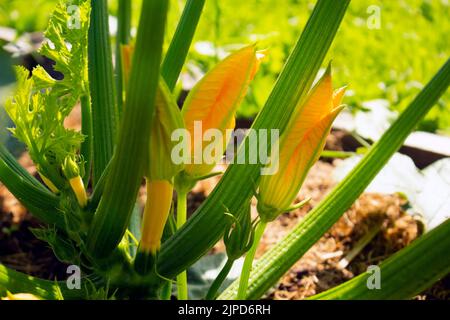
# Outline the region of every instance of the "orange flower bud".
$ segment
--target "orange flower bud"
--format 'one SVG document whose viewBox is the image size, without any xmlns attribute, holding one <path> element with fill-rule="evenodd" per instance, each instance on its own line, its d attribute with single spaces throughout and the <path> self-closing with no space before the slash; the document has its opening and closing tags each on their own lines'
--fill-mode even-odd
<svg viewBox="0 0 450 320">
<path fill-rule="evenodd" d="M 279 161 L 279 170 L 273 175 L 266 175 L 262 176 L 259 188 L 258 203 L 258 211 L 263 221 L 272 221 L 282 212 L 287 210 L 294 200 L 310 168 L 318 159 L 324 147 L 327 135 L 335 118 L 344 106 L 339 104 L 346 89 L 342 88 L 337 90 L 333 93 L 330 66 L 311 92 L 306 102 L 297 108 L 283 133 L 281 134 L 279 142 L 279 155 L 271 155 L 271 161 Z"/>
<path fill-rule="evenodd" d="M 238 107 L 245 95 L 251 81 L 256 73 L 261 59 L 265 56 L 264 52 L 257 52 L 254 45 L 243 48 L 232 54 L 222 61 L 203 77 L 200 81 L 191 91 L 186 99 L 182 112 L 186 129 L 189 131 L 191 140 L 190 146 L 191 150 L 190 155 L 191 159 L 190 164 L 185 166 L 185 170 L 188 175 L 195 177 L 207 175 L 214 168 L 215 163 L 210 164 L 203 162 L 203 151 L 205 147 L 203 140 L 203 133 L 210 129 L 215 129 L 219 130 L 224 138 L 223 141 L 214 141 L 213 144 L 218 144 L 219 150 L 224 150 L 228 141 L 229 137 L 226 137 L 226 130 L 234 128 L 235 124 L 235 113 Z M 201 123 L 201 132 L 194 131 L 195 123 Z"/>
</svg>

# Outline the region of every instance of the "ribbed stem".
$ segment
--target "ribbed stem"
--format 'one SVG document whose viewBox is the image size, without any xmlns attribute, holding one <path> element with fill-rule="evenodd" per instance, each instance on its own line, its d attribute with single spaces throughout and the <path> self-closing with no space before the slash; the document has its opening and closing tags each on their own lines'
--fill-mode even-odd
<svg viewBox="0 0 450 320">
<path fill-rule="evenodd" d="M 154 111 L 154 105 L 158 83 L 163 41 L 168 5 L 168 0 L 154 0 L 150 1 L 143 1 L 139 26 L 126 100 L 116 152 L 111 164 L 104 191 L 88 234 L 87 247 L 94 257 L 106 257 L 119 244 L 129 224 L 130 219 L 144 172 L 145 165 L 148 159 L 148 147 Z"/>
<path fill-rule="evenodd" d="M 181 228 L 186 222 L 187 218 L 187 192 L 183 191 L 177 190 L 177 206 L 176 223 L 177 229 Z M 177 286 L 178 300 L 188 300 L 187 274 L 186 270 L 181 272 L 181 273 L 177 275 Z"/>
<path fill-rule="evenodd" d="M 132 7 L 131 0 L 119 0 L 118 3 L 118 13 L 117 11 L 118 26 L 116 38 L 115 67 L 116 84 L 117 92 L 117 103 L 119 115 L 119 119 L 122 112 L 123 107 L 124 89 L 123 80 L 122 65 L 121 50 L 121 46 L 129 43 L 131 34 L 130 35 L 131 25 L 131 16 Z"/>
<path fill-rule="evenodd" d="M 93 138 L 93 168 L 92 172 L 93 180 L 93 186 L 97 182 L 112 156 L 114 151 L 117 127 L 117 108 L 114 84 L 112 54 L 109 34 L 108 11 L 107 0 L 91 0 L 91 16 L 88 40 L 88 53 L 89 79 L 92 108 Z"/>
<path fill-rule="evenodd" d="M 4 147 L 0 145 L 0 180 L 17 199 L 35 216 L 42 221 L 50 224 L 54 224 L 58 227 L 63 229 L 65 225 L 63 216 L 59 209 L 59 198 L 44 187 L 24 170 L 7 151 Z"/>
<path fill-rule="evenodd" d="M 186 4 L 176 30 L 164 59 L 162 66 L 161 73 L 169 89 L 173 90 L 185 61 L 202 12 L 204 6 L 205 0 L 188 0 Z"/>
<path fill-rule="evenodd" d="M 83 181 L 86 186 L 88 186 L 91 174 L 92 158 L 93 146 L 92 141 L 92 118 L 90 100 L 89 96 L 86 95 L 81 97 L 80 102 L 81 102 L 82 124 L 82 134 L 86 137 L 82 144 L 80 152 L 85 162 L 85 174 L 83 178 Z"/>
<path fill-rule="evenodd" d="M 13 293 L 30 293 L 42 298 L 52 300 L 61 298 L 68 299 L 83 299 L 86 292 L 83 290 L 73 290 L 67 289 L 67 284 L 64 282 L 57 283 L 59 282 L 45 280 L 33 277 L 29 275 L 18 272 L 8 268 L 0 263 L 0 287 L 3 291 L 5 289 Z M 61 292 L 62 298 L 60 295 Z"/>
</svg>

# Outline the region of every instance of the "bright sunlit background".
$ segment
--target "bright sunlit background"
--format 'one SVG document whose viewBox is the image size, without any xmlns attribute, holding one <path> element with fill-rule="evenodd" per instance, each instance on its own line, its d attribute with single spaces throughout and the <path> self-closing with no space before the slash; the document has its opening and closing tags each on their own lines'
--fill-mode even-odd
<svg viewBox="0 0 450 320">
<path fill-rule="evenodd" d="M 376 100 L 378 104 L 399 112 L 405 107 L 450 55 L 450 44 L 448 36 L 450 32 L 450 6 L 448 0 L 353 0 L 326 61 L 332 59 L 336 87 L 348 83 L 349 89 L 345 101 L 353 112 L 364 107 L 368 101 Z M 204 13 L 200 22 L 183 76 L 182 87 L 187 89 L 207 70 L 230 51 L 245 44 L 257 42 L 260 49 L 269 49 L 269 57 L 264 64 L 239 112 L 240 117 L 253 117 L 263 105 L 294 43 L 312 10 L 315 1 L 301 0 L 207 0 Z M 3 1 L 0 5 L 0 47 L 16 41 L 26 33 L 44 30 L 48 18 L 56 0 L 17 0 Z M 446 93 L 421 124 L 418 129 L 450 135 L 450 114 L 448 107 L 450 94 Z M 17 63 L 17 59 L 11 59 L 11 44 L 0 50 L 0 105 L 15 78 L 9 66 L 11 62 Z M 169 42 L 184 4 L 182 0 L 173 0 L 169 17 L 167 43 Z M 110 1 L 111 7 L 110 28 L 113 33 L 115 28 L 116 1 Z M 133 0 L 134 11 L 133 24 L 137 24 L 140 1 Z"/>
</svg>

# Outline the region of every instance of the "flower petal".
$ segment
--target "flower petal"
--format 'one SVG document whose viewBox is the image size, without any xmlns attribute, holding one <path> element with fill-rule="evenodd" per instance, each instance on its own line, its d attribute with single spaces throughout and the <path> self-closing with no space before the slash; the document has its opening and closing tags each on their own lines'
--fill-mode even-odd
<svg viewBox="0 0 450 320">
<path fill-rule="evenodd" d="M 254 44 L 244 48 L 232 54 L 222 61 L 206 75 L 202 79 L 191 91 L 186 99 L 182 112 L 186 129 L 190 132 L 191 139 L 192 159 L 191 164 L 185 165 L 185 171 L 192 176 L 201 176 L 209 173 L 215 165 L 213 164 L 200 164 L 193 161 L 197 153 L 193 146 L 198 145 L 203 151 L 206 145 L 211 144 L 203 141 L 196 141 L 203 138 L 203 133 L 210 129 L 219 129 L 225 137 L 223 141 L 217 141 L 217 144 L 222 144 L 222 149 L 224 150 L 228 141 L 225 133 L 226 129 L 230 129 L 234 128 L 235 122 L 234 116 L 237 108 L 244 97 L 249 85 L 257 70 L 261 59 L 265 56 L 265 52 L 256 52 Z M 194 124 L 197 120 L 201 122 L 201 132 L 194 133 Z"/>
</svg>

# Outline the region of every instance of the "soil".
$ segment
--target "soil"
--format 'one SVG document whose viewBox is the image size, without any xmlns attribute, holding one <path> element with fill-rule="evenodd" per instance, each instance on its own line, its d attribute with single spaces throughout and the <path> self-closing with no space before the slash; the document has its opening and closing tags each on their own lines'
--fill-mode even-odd
<svg viewBox="0 0 450 320">
<path fill-rule="evenodd" d="M 346 281 L 359 274 L 366 271 L 367 267 L 378 263 L 409 244 L 421 234 L 420 223 L 403 211 L 405 200 L 397 195 L 386 195 L 365 193 L 355 203 L 323 237 L 300 259 L 268 294 L 266 298 L 278 300 L 291 300 L 302 299 L 328 289 Z M 9 192 L 4 186 L 0 184 L 0 263 L 19 271 L 46 279 L 65 278 L 66 265 L 58 261 L 45 243 L 35 238 L 29 229 L 40 227 L 39 223 Z M 332 171 L 338 160 L 318 161 L 311 170 L 298 196 L 297 202 L 311 196 L 311 202 L 301 209 L 282 215 L 268 226 L 257 252 L 257 258 L 280 240 L 315 206 L 320 202 L 333 187 L 335 183 L 332 179 Z M 221 176 L 217 176 L 199 183 L 188 196 L 188 213 L 194 212 L 215 186 Z M 435 299 L 446 300 L 450 299 L 450 277 L 447 277 L 416 297 L 416 299 Z M 369 243 L 350 261 L 344 259 L 366 233 L 374 228 L 380 229 Z M 335 150 L 342 150 L 339 134 L 332 134 L 328 140 L 328 148 Z M 20 157 L 19 161 L 30 173 L 35 174 L 35 169 L 26 153 Z M 211 252 L 216 252 L 225 250 L 220 241 Z M 141 201 L 145 201 L 145 191 L 141 190 L 140 197 Z M 256 203 L 252 204 L 252 214 L 256 215 Z"/>
</svg>

